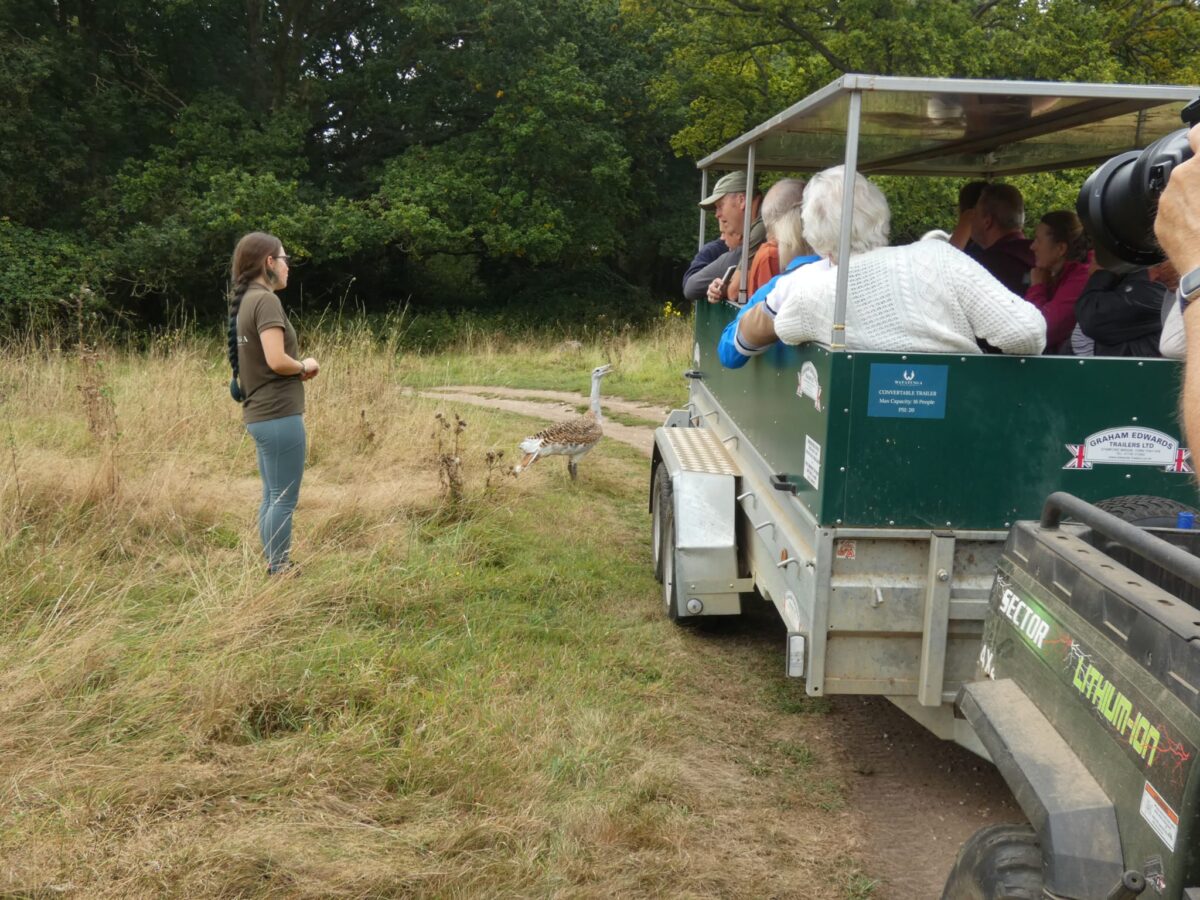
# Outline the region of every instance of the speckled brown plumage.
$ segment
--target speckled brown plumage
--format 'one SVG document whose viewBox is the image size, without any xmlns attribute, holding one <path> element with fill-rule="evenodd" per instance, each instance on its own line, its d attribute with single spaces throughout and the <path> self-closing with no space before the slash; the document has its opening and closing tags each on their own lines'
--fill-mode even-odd
<svg viewBox="0 0 1200 900">
<path fill-rule="evenodd" d="M 595 445 L 603 436 L 602 426 L 597 422 L 593 413 L 589 412 L 574 419 L 552 425 L 535 434 L 533 438 L 541 441 L 545 444 L 558 445 Z"/>
<path fill-rule="evenodd" d="M 592 449 L 603 437 L 603 418 L 600 407 L 599 396 L 600 379 L 612 369 L 606 365 L 593 370 L 592 381 L 591 409 L 585 414 L 564 422 L 552 425 L 523 440 L 519 449 L 525 454 L 513 471 L 517 475 L 543 456 L 566 455 L 568 471 L 572 479 L 576 478 L 578 461 Z"/>
</svg>

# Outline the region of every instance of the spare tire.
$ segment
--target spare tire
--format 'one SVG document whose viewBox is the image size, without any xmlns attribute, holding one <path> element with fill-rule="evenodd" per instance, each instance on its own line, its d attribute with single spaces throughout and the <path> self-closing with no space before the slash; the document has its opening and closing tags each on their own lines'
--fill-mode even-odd
<svg viewBox="0 0 1200 900">
<path fill-rule="evenodd" d="M 1190 512 L 1200 515 L 1196 508 L 1180 502 L 1160 497 L 1145 495 L 1130 495 L 1111 498 L 1095 503 L 1096 507 L 1107 512 L 1124 521 L 1139 527 L 1147 528 L 1158 527 L 1175 528 L 1177 523 L 1177 513 L 1182 512 Z"/>
</svg>

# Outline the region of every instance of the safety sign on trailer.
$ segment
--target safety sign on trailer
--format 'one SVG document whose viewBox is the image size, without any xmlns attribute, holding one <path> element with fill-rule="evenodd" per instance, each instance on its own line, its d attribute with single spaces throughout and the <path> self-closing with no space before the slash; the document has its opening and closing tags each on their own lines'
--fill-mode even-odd
<svg viewBox="0 0 1200 900">
<path fill-rule="evenodd" d="M 943 365 L 910 365 L 870 364 L 870 374 L 867 415 L 873 417 L 911 419 L 945 419 L 948 367 Z"/>
<path fill-rule="evenodd" d="M 1164 472 L 1193 473 L 1189 450 L 1174 437 L 1154 429 L 1132 425 L 1104 430 L 1090 435 L 1080 444 L 1065 444 L 1071 457 L 1062 468 L 1083 470 L 1092 469 L 1094 465 L 1159 466 Z"/>
<path fill-rule="evenodd" d="M 814 489 L 820 489 L 821 445 L 806 434 L 805 439 L 805 449 L 803 473 L 806 480 L 811 484 Z"/>
</svg>

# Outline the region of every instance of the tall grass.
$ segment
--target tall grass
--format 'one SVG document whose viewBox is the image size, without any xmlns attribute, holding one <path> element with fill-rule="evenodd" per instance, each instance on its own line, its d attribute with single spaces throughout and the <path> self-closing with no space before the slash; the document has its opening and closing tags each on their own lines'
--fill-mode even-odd
<svg viewBox="0 0 1200 900">
<path fill-rule="evenodd" d="M 0 467 L 0 893 L 97 897 L 672 896 L 841 896 L 846 876 L 826 870 L 829 847 L 841 855 L 854 844 L 837 810 L 836 770 L 800 736 L 806 714 L 781 715 L 769 700 L 780 684 L 774 666 L 747 665 L 703 637 L 683 635 L 661 620 L 648 564 L 644 458 L 612 442 L 586 458 L 577 484 L 555 466 L 497 479 L 486 455 L 513 447 L 536 423 L 487 410 L 463 409 L 460 500 L 449 506 L 441 480 L 435 413 L 455 413 L 401 389 L 440 372 L 494 382 L 532 367 L 541 385 L 582 389 L 592 360 L 618 353 L 635 394 L 659 400 L 683 329 L 565 349 L 483 334 L 447 355 L 414 359 L 364 324 L 328 321 L 305 345 L 324 365 L 308 392 L 309 463 L 297 513 L 294 555 L 305 566 L 299 579 L 266 579 L 253 521 L 260 485 L 217 342 L 164 334 L 137 352 L 101 346 L 91 357 L 30 339 L 0 358 L 0 407 L 6 432 Z"/>
</svg>

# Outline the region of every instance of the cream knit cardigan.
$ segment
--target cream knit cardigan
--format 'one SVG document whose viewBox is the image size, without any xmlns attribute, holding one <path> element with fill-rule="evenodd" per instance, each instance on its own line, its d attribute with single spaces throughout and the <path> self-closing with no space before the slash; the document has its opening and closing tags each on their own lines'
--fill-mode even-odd
<svg viewBox="0 0 1200 900">
<path fill-rule="evenodd" d="M 1008 354 L 1040 354 L 1045 347 L 1046 323 L 1038 308 L 1004 288 L 989 272 L 963 252 L 940 240 L 924 240 L 905 246 L 882 248 L 853 256 L 850 262 L 845 347 L 876 351 L 981 353 L 975 339 L 981 338 Z M 774 324 L 779 339 L 791 344 L 813 341 L 830 342 L 835 302 L 837 268 L 801 278 L 783 277 L 772 292 L 772 305 L 778 310 Z"/>
</svg>

